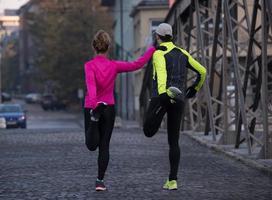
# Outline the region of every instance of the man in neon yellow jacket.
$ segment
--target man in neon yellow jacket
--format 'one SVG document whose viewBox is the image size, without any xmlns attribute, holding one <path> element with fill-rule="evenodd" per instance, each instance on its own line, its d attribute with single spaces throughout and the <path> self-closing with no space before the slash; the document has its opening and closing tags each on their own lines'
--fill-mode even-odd
<svg viewBox="0 0 272 200">
<path fill-rule="evenodd" d="M 177 176 L 180 158 L 179 137 L 179 133 L 185 98 L 191 98 L 195 96 L 196 92 L 200 90 L 205 80 L 206 74 L 206 69 L 198 62 L 185 50 L 175 45 L 172 41 L 172 28 L 169 24 L 161 23 L 156 30 L 156 38 L 159 46 L 153 55 L 153 86 L 152 97 L 145 117 L 144 128 L 144 132 L 147 137 L 152 137 L 158 130 L 165 113 L 167 113 L 167 126 L 169 149 L 170 171 L 169 176 L 163 187 L 165 189 L 172 190 L 177 189 Z M 191 86 L 186 89 L 187 73 L 187 67 L 197 73 L 197 78 Z"/>
</svg>

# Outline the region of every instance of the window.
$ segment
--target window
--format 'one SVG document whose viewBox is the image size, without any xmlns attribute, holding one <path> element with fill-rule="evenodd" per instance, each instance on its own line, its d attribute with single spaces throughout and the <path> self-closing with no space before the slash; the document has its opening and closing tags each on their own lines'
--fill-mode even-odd
<svg viewBox="0 0 272 200">
<path fill-rule="evenodd" d="M 156 19 L 152 20 L 151 18 L 151 27 L 150 28 L 151 32 L 154 32 L 161 22 L 162 23 L 163 23 L 163 19 Z"/>
</svg>

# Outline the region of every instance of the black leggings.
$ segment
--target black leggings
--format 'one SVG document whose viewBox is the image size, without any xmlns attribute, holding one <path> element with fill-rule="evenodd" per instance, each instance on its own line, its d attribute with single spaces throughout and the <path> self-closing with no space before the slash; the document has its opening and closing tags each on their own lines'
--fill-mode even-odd
<svg viewBox="0 0 272 200">
<path fill-rule="evenodd" d="M 177 176 L 180 158 L 179 135 L 181 120 L 184 106 L 184 102 L 179 102 L 165 106 L 162 106 L 158 97 L 153 97 L 150 102 L 145 118 L 144 127 L 143 126 L 144 134 L 148 137 L 154 136 L 160 127 L 163 118 L 166 112 L 167 114 L 167 129 L 168 135 L 169 153 L 170 169 L 169 180 L 177 180 Z"/>
<path fill-rule="evenodd" d="M 85 120 L 85 141 L 87 148 L 91 151 L 95 151 L 98 146 L 99 150 L 98 161 L 98 179 L 103 180 L 109 161 L 109 146 L 112 133 L 114 125 L 115 117 L 115 110 L 114 106 L 107 106 L 103 111 L 100 118 L 98 122 L 94 122 L 90 120 L 90 109 L 86 108 L 85 108 L 84 112 Z"/>
</svg>

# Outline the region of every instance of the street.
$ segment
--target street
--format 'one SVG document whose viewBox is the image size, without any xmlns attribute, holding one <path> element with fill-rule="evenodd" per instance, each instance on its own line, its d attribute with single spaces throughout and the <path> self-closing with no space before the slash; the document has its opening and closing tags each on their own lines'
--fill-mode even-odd
<svg viewBox="0 0 272 200">
<path fill-rule="evenodd" d="M 57 129 L 64 128 L 68 129 L 79 128 L 81 127 L 79 123 L 78 122 L 78 118 L 79 116 L 68 113 L 64 111 L 50 111 L 44 112 L 40 105 L 34 104 L 26 104 L 24 106 L 27 111 L 28 122 L 27 125 L 28 129 Z M 15 99 L 15 103 L 25 104 L 22 101 L 16 100 Z M 80 115 L 80 113 L 77 114 Z"/>
<path fill-rule="evenodd" d="M 111 155 L 110 162 L 105 179 L 108 191 L 99 193 L 94 191 L 94 182 L 97 174 L 97 152 L 89 152 L 85 146 L 83 130 L 77 121 L 76 115 L 68 114 L 63 111 L 59 112 L 44 112 L 35 105 L 29 108 L 29 130 L 17 129 L 1 130 L 0 137 L 0 199 L 7 200 L 20 199 L 24 200 L 33 199 L 122 199 L 163 199 L 197 199 L 254 199 L 267 200 L 272 198 L 272 178 L 261 172 L 206 148 L 200 145 L 185 135 L 181 135 L 181 162 L 178 182 L 183 185 L 176 191 L 162 191 L 162 186 L 168 175 L 168 148 L 166 134 L 162 131 L 152 138 L 145 138 L 141 130 L 137 128 L 115 128 L 113 134 L 111 144 Z"/>
</svg>

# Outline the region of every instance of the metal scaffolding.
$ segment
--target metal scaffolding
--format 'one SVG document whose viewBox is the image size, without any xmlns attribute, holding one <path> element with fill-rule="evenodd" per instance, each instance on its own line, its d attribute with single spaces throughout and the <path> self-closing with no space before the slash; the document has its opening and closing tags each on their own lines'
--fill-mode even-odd
<svg viewBox="0 0 272 200">
<path fill-rule="evenodd" d="M 186 129 L 191 129 L 197 131 L 203 131 L 205 135 L 211 134 L 214 141 L 221 144 L 230 144 L 235 148 L 246 147 L 249 155 L 258 153 L 260 158 L 272 158 L 272 39 L 272 2 L 269 0 L 220 0 L 216 1 L 210 0 L 177 0 L 168 14 L 165 21 L 172 24 L 174 32 L 176 36 L 175 40 L 176 44 L 187 50 L 205 66 L 207 67 L 208 74 L 204 87 L 194 99 L 188 101 L 188 110 L 184 117 L 183 126 Z M 196 77 L 188 71 L 188 85 Z M 147 89 L 143 87 L 142 94 Z"/>
</svg>

